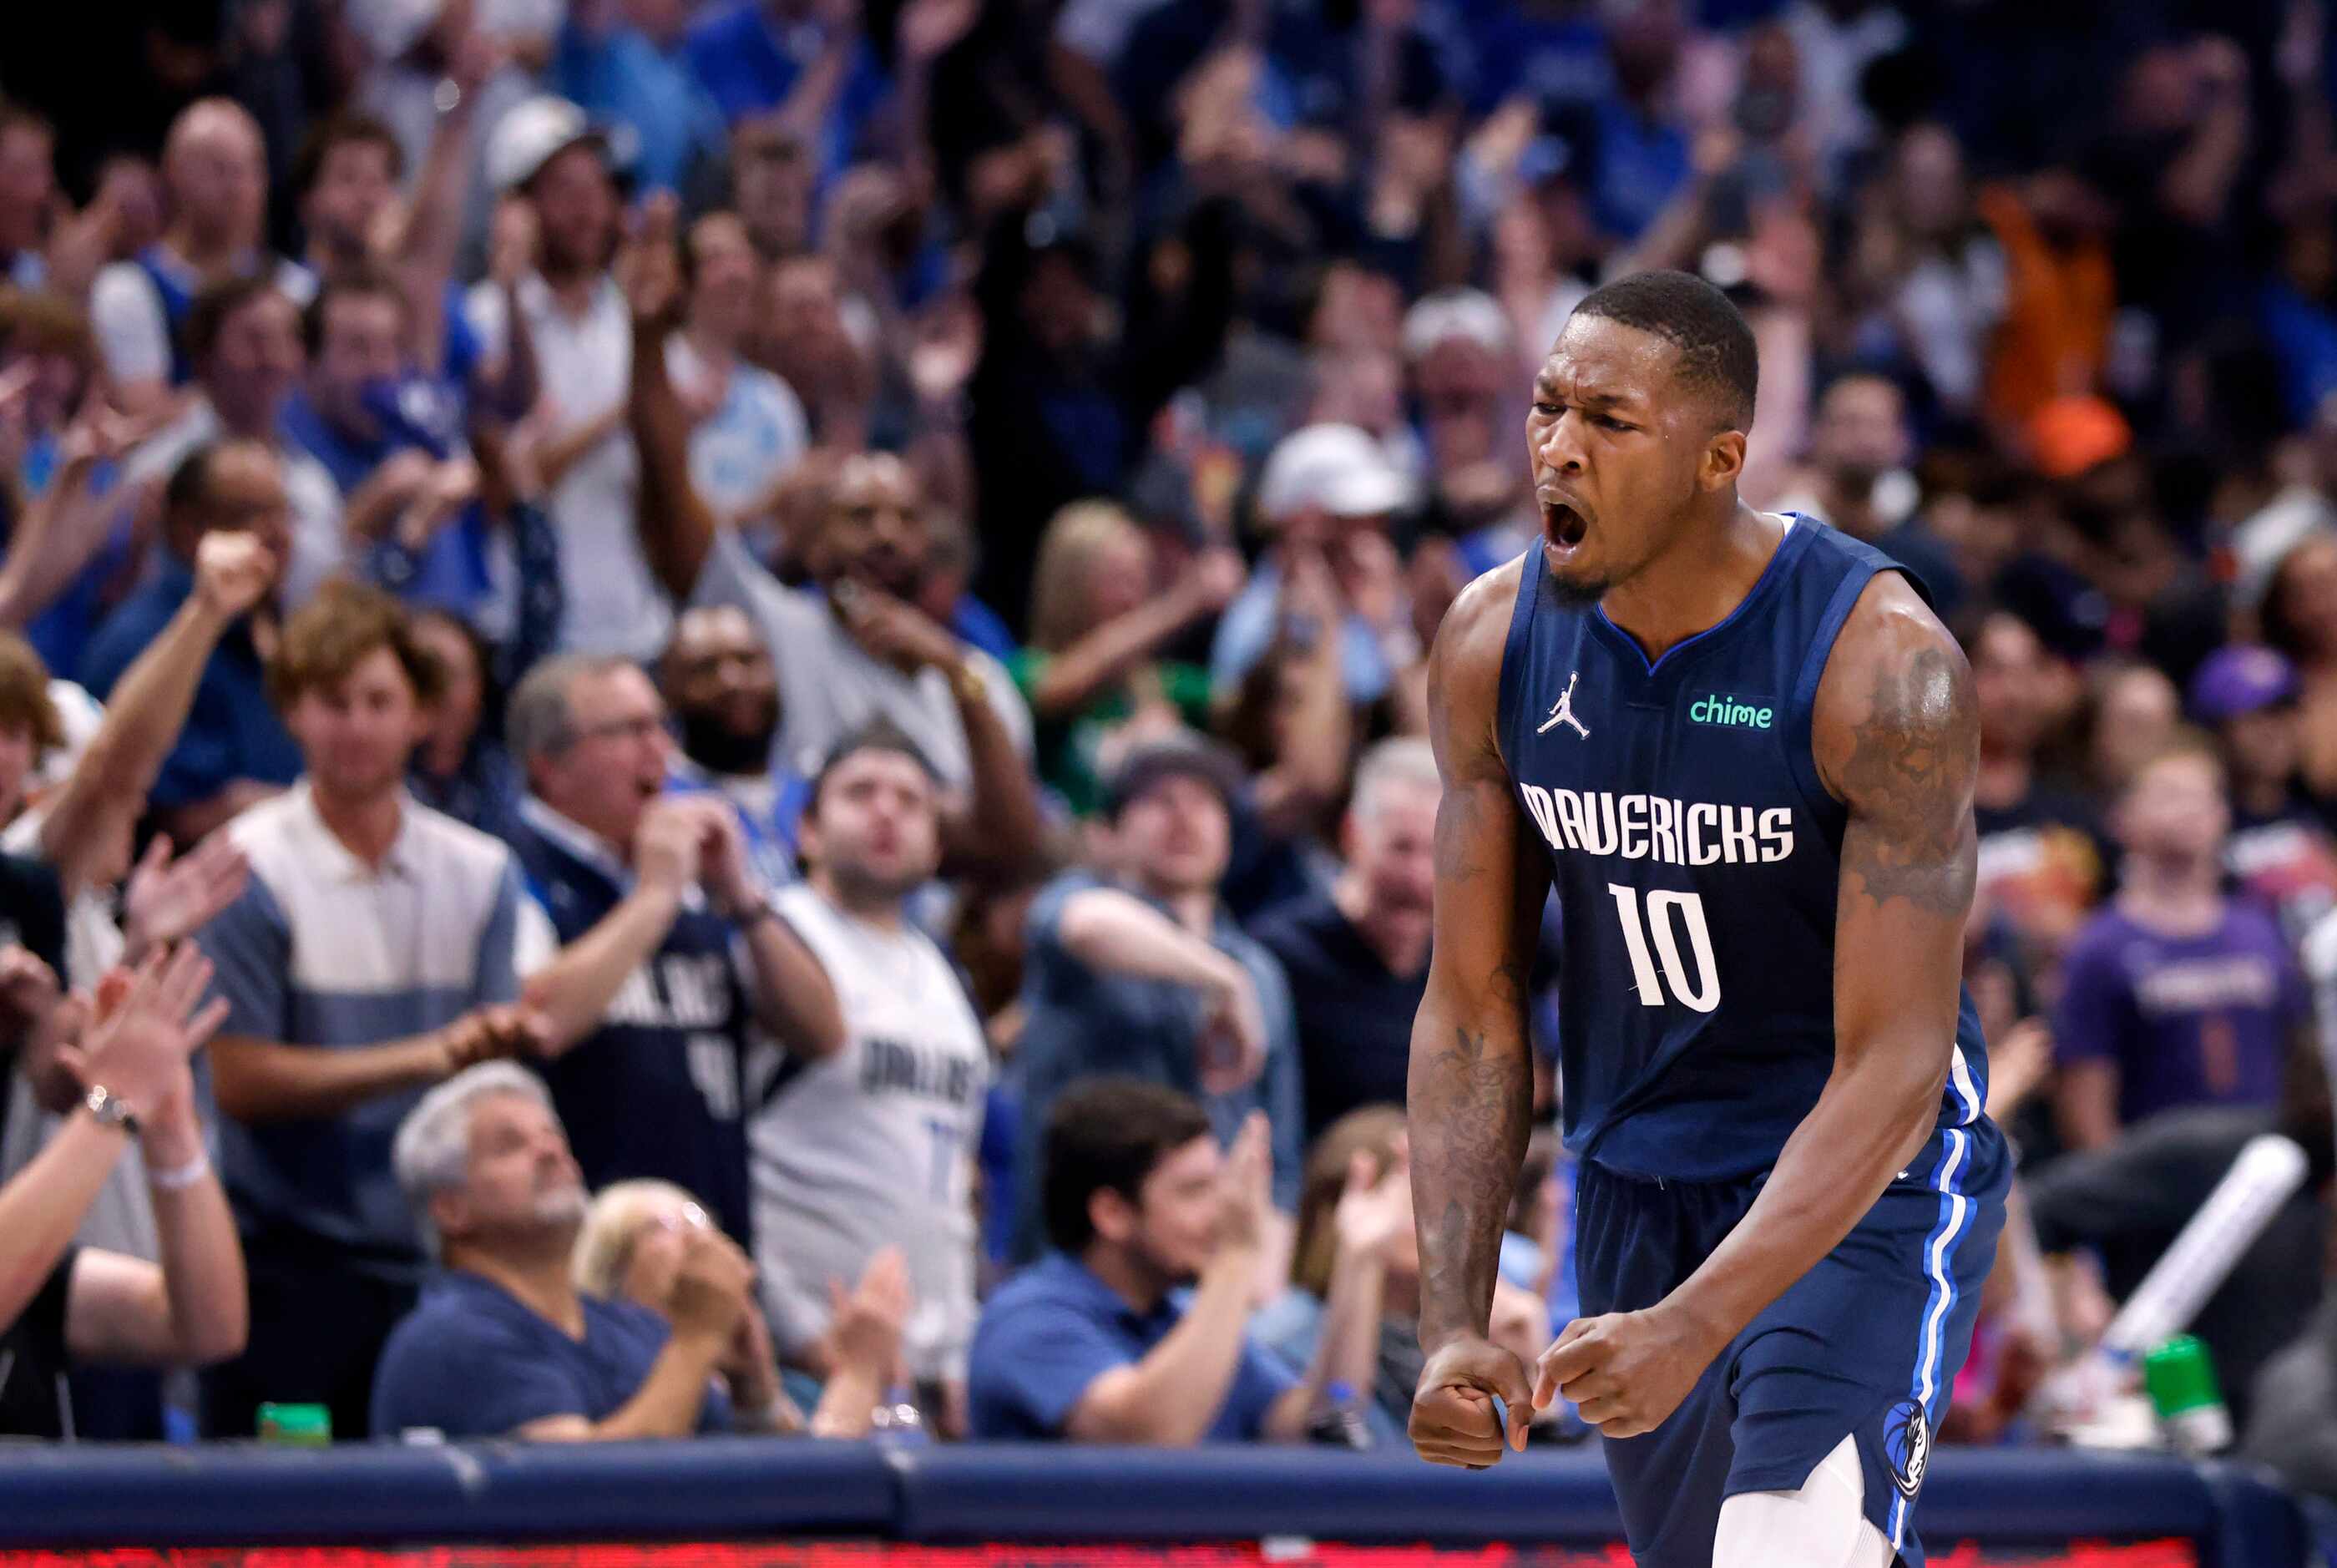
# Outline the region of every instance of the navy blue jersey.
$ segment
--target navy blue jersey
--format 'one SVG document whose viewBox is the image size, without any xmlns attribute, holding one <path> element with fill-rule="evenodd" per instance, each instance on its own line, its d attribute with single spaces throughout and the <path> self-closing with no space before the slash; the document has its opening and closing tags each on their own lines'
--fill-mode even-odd
<svg viewBox="0 0 2337 1568">
<path fill-rule="evenodd" d="M 588 1188 L 631 1178 L 663 1178 L 690 1191 L 735 1240 L 749 1244 L 750 1205 L 743 1109 L 743 1058 L 751 1014 L 732 958 L 732 926 L 700 904 L 684 906 L 657 949 L 621 987 L 595 1031 L 541 1069 Z M 512 845 L 562 946 L 577 941 L 607 916 L 631 889 L 622 869 L 579 850 L 577 828 L 555 834 L 533 799 L 523 804 Z"/>
<path fill-rule="evenodd" d="M 1725 1181 L 1766 1169 L 1817 1100 L 1832 1068 L 1839 854 L 1847 812 L 1821 782 L 1812 751 L 1812 707 L 1833 643 L 1867 582 L 1895 565 L 1880 553 L 1824 524 L 1796 515 L 1763 574 L 1730 616 L 1653 662 L 1599 607 L 1565 607 L 1552 596 L 1540 544 L 1529 550 L 1500 676 L 1499 741 L 1526 814 L 1545 844 L 1564 916 L 1559 1033 L 1564 1132 L 1569 1149 L 1624 1173 L 1687 1181 Z M 1987 1064 L 1970 995 L 1963 995 L 1942 1125 L 1974 1122 L 1984 1100 Z"/>
</svg>

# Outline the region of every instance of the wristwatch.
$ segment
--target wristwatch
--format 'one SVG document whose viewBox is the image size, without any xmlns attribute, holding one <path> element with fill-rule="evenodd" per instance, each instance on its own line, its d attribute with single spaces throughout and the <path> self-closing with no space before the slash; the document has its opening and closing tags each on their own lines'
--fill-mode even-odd
<svg viewBox="0 0 2337 1568">
<path fill-rule="evenodd" d="M 961 660 L 950 671 L 951 685 L 954 695 L 961 703 L 971 705 L 987 701 L 988 690 L 983 677 L 970 658 Z"/>
<path fill-rule="evenodd" d="M 84 1107 L 101 1127 L 122 1129 L 134 1137 L 139 1132 L 139 1125 L 130 1104 L 102 1085 L 92 1085 L 83 1099 Z"/>
</svg>

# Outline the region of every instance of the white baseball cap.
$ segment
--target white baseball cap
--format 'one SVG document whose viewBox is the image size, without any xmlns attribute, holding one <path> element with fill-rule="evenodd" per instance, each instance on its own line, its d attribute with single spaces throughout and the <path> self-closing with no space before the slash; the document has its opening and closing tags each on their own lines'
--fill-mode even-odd
<svg viewBox="0 0 2337 1568">
<path fill-rule="evenodd" d="M 1256 508 L 1262 518 L 1271 522 L 1310 508 L 1343 517 L 1379 516 L 1403 509 L 1413 498 L 1413 484 L 1390 462 L 1381 444 L 1359 426 L 1340 423 L 1322 423 L 1302 427 L 1278 444 L 1267 458 L 1257 493 Z"/>
<path fill-rule="evenodd" d="M 581 142 L 592 141 L 607 152 L 607 140 L 592 124 L 582 108 L 563 98 L 545 93 L 527 100 L 510 109 L 497 122 L 488 141 L 485 167 L 492 188 L 500 196 L 527 183 L 554 155 Z"/>
<path fill-rule="evenodd" d="M 1417 362 L 1443 342 L 1457 338 L 1472 341 L 1492 354 L 1507 356 L 1512 350 L 1512 332 L 1508 314 L 1491 295 L 1474 289 L 1451 289 L 1426 295 L 1409 309 L 1402 326 L 1402 344 L 1406 359 Z"/>
</svg>

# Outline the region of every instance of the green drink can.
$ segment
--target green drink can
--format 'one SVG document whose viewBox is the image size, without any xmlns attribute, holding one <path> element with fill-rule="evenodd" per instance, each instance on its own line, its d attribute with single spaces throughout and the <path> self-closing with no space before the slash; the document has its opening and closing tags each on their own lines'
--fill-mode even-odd
<svg viewBox="0 0 2337 1568">
<path fill-rule="evenodd" d="M 259 1439 L 265 1443 L 288 1446 L 327 1446 L 332 1440 L 330 1415 L 326 1405 L 308 1403 L 263 1403 L 259 1406 L 257 1419 Z"/>
<path fill-rule="evenodd" d="M 2198 1339 L 2186 1335 L 2170 1339 L 2148 1353 L 2144 1361 L 2144 1384 L 2176 1449 L 2190 1456 L 2205 1456 L 2229 1447 L 2234 1436 L 2208 1348 Z"/>
</svg>

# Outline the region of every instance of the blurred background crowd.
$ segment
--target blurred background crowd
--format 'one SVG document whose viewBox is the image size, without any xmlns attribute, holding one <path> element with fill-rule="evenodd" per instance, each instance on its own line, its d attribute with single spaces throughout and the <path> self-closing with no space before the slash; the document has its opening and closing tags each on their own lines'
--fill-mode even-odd
<svg viewBox="0 0 2337 1568">
<path fill-rule="evenodd" d="M 2093 1423 L 2106 1391 L 2091 1353 L 2114 1309 L 2252 1136 L 2288 1132 L 2314 1169 L 2199 1320 L 2250 1447 L 2305 1486 L 2337 1493 L 2337 1310 L 2322 1310 L 2337 982 L 2337 142 L 2320 0 L 92 0 L 10 9 L 0 43 L 0 1020 L 10 1063 L 0 1154 L 0 1430 L 44 1437 L 239 1436 L 320 1406 L 334 1434 L 612 1437 L 727 1430 L 1398 1446 L 1420 1357 L 1403 1109 L 1408 1033 L 1425 978 L 1436 776 L 1425 733 L 1425 652 L 1459 588 L 1539 537 L 1521 436 L 1531 369 L 1589 288 L 1650 266 L 1696 270 L 1740 302 L 1764 361 L 1745 497 L 1858 534 L 1917 572 L 1974 664 L 1982 709 L 1980 880 L 1967 962 L 2023 1182 L 1947 1439 L 2039 1443 Z M 1568 1156 L 1540 1132 L 1516 1199 L 1493 1327 L 1529 1359 L 1571 1315 Z M 1554 963 L 1536 976 L 1538 1043 L 1564 1003 Z"/>
</svg>

